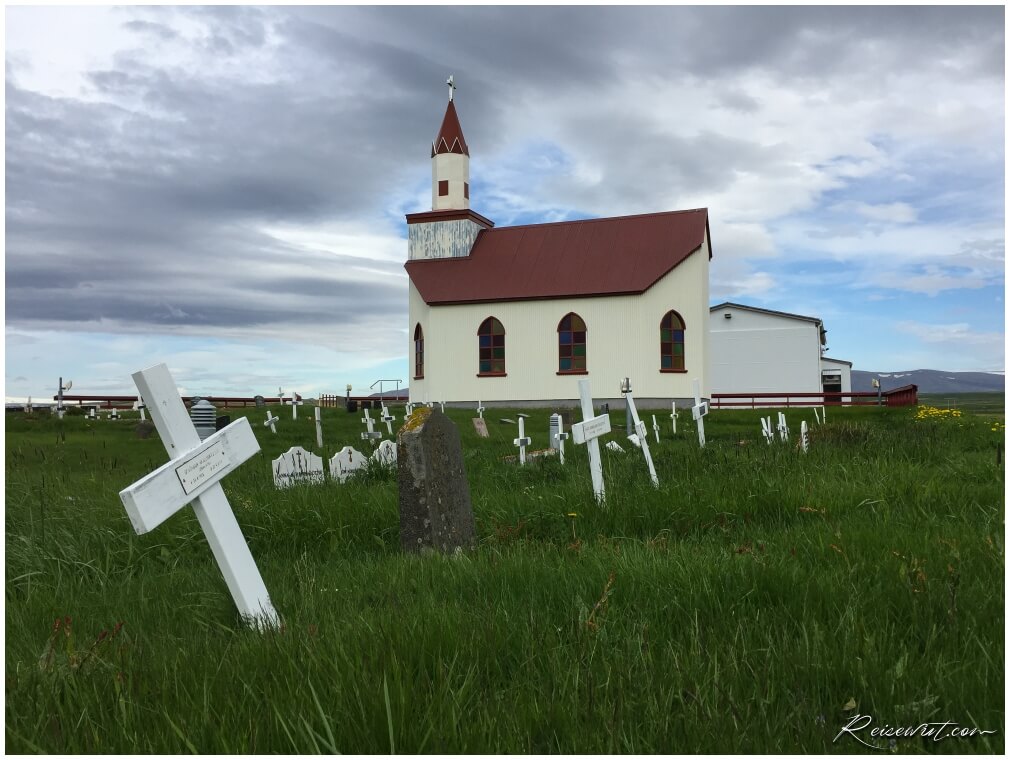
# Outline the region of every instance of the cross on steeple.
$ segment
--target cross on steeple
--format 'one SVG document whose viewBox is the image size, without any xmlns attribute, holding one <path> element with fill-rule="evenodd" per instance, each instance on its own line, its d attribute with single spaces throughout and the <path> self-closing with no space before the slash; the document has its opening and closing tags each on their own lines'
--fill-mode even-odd
<svg viewBox="0 0 1010 760">
<path fill-rule="evenodd" d="M 448 98 L 450 102 L 453 100 L 453 92 L 456 88 L 453 75 L 450 75 L 446 81 L 449 88 L 449 93 Z"/>
</svg>

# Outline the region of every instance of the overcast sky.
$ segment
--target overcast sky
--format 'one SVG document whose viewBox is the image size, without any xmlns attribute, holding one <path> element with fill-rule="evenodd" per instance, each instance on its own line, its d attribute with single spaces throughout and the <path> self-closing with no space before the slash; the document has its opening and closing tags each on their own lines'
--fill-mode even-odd
<svg viewBox="0 0 1010 760">
<path fill-rule="evenodd" d="M 52 396 L 61 374 L 83 393 L 133 393 L 131 372 L 166 361 L 184 391 L 211 395 L 342 392 L 348 382 L 361 392 L 379 378 L 407 379 L 406 214 L 430 209 L 430 146 L 445 110 L 447 74 L 455 74 L 457 109 L 471 153 L 471 207 L 499 225 L 709 207 L 712 235 L 711 303 L 728 300 L 823 318 L 832 355 L 874 372 L 911 369 L 1004 370 L 1004 8 L 996 7 L 691 8 L 521 7 L 236 7 L 6 8 L 6 396 Z"/>
</svg>

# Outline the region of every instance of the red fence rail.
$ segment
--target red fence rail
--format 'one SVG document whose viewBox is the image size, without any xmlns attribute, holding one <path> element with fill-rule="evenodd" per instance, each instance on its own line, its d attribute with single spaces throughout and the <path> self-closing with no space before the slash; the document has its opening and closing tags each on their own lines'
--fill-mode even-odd
<svg viewBox="0 0 1010 760">
<path fill-rule="evenodd" d="M 367 396 L 320 394 L 318 401 L 319 407 L 344 407 L 348 400 L 357 402 L 360 407 L 368 404 L 369 408 L 381 406 L 382 400 L 388 403 L 392 402 L 405 403 L 409 400 L 407 391 L 388 391 L 381 395 Z"/>
<path fill-rule="evenodd" d="M 768 393 L 751 393 L 711 394 L 711 405 L 712 409 L 725 408 L 792 407 L 819 406 L 875 406 L 879 405 L 892 406 L 917 405 L 917 385 L 912 384 L 877 394 L 876 392 Z"/>
<path fill-rule="evenodd" d="M 63 394 L 64 405 L 95 406 L 104 409 L 131 409 L 138 396 L 112 395 L 71 395 Z M 238 407 L 255 406 L 256 402 L 255 397 L 223 397 L 211 396 L 209 397 L 200 397 L 209 401 L 216 407 Z M 264 397 L 264 404 L 278 404 L 281 400 L 277 397 Z M 183 396 L 182 400 L 186 406 L 191 406 L 193 396 Z M 52 400 L 57 401 L 59 397 L 54 395 Z"/>
</svg>

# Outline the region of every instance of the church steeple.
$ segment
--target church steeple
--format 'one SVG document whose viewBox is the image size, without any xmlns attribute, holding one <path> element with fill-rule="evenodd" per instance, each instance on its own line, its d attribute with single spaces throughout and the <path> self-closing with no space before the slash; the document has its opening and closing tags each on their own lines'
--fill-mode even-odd
<svg viewBox="0 0 1010 760">
<path fill-rule="evenodd" d="M 469 151 L 465 141 L 453 101 L 454 81 L 451 75 L 446 82 L 449 88 L 449 101 L 439 132 L 432 144 L 432 210 L 455 209 L 469 209 Z"/>
</svg>

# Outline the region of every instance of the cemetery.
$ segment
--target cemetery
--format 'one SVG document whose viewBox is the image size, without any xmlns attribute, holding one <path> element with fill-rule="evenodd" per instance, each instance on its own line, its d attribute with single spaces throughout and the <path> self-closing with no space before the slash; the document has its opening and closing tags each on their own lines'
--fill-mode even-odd
<svg viewBox="0 0 1010 760">
<path fill-rule="evenodd" d="M 1002 411 L 983 414 L 920 413 L 915 407 L 866 407 L 710 410 L 700 396 L 653 416 L 634 411 L 630 441 L 623 407 L 603 411 L 601 400 L 621 393 L 570 378 L 573 408 L 530 410 L 417 404 L 409 416 L 402 400 L 368 411 L 286 404 L 228 408 L 229 422 L 184 406 L 169 375 L 153 368 L 134 375 L 142 401 L 118 410 L 119 418 L 42 412 L 8 414 L 6 430 L 6 629 L 7 751 L 19 753 L 565 753 L 830 752 L 839 727 L 858 712 L 894 724 L 960 718 L 986 729 L 1002 726 L 1004 705 Z M 1005 742 L 997 733 L 957 747 L 1000 754 Z"/>
</svg>

